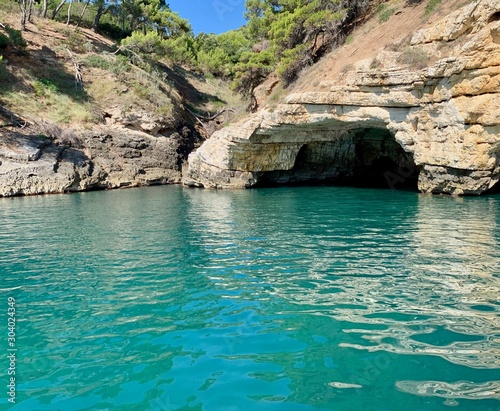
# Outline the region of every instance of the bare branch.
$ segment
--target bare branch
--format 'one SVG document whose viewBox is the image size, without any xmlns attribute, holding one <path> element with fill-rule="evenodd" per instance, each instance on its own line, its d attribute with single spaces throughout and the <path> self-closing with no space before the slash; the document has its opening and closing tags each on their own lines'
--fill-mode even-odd
<svg viewBox="0 0 500 411">
<path fill-rule="evenodd" d="M 205 121 L 207 122 L 212 121 L 214 120 L 225 112 L 228 111 L 235 111 L 232 109 L 223 109 L 217 113 L 209 117 L 206 117 L 200 116 L 195 113 L 187 108 L 185 109 L 188 111 L 199 120 Z"/>
<path fill-rule="evenodd" d="M 120 52 L 127 52 L 132 54 L 133 55 L 142 63 L 144 62 L 143 58 L 138 54 L 129 48 L 123 45 L 122 45 L 113 53 L 110 54 L 115 54 L 115 55 Z"/>
<path fill-rule="evenodd" d="M 66 49 L 72 61 L 75 71 L 75 84 L 77 89 L 79 88 L 83 90 L 84 86 L 83 76 L 80 65 L 73 55 L 69 49 Z"/>
</svg>

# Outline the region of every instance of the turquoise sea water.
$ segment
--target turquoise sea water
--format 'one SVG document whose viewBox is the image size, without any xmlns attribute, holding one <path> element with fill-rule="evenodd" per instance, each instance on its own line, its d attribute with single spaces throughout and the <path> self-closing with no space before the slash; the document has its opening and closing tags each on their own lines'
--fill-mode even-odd
<svg viewBox="0 0 500 411">
<path fill-rule="evenodd" d="M 7 340 L 7 297 L 16 298 L 16 405 L 7 403 L 7 388 L 1 396 L 1 410 L 146 410 L 421 411 L 500 411 L 500 196 L 462 199 L 421 195 L 415 193 L 351 188 L 305 187 L 220 192 L 168 186 L 120 191 L 7 199 L 0 199 L 0 257 L 2 309 Z M 7 370 L 7 341 L 1 341 L 3 363 L 0 369 Z M 2 372 L 2 386 L 7 386 L 7 372 Z"/>
</svg>

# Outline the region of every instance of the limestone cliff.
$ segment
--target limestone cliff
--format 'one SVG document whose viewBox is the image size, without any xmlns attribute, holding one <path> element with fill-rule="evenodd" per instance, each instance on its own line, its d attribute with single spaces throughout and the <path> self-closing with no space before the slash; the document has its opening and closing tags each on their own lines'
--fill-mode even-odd
<svg viewBox="0 0 500 411">
<path fill-rule="evenodd" d="M 406 44 L 401 43 L 390 50 L 383 50 L 369 67 L 360 63 L 349 72 L 343 85 L 324 83 L 325 91 L 291 93 L 284 103 L 273 110 L 266 108 L 239 123 L 228 127 L 216 133 L 189 157 L 189 166 L 184 179 L 185 185 L 218 188 L 243 188 L 265 183 L 286 183 L 310 180 L 363 178 L 367 175 L 375 175 L 392 186 L 418 177 L 418 188 L 423 192 L 456 194 L 481 194 L 500 180 L 500 3 L 496 0 L 477 0 L 428 28 L 415 32 Z"/>
</svg>

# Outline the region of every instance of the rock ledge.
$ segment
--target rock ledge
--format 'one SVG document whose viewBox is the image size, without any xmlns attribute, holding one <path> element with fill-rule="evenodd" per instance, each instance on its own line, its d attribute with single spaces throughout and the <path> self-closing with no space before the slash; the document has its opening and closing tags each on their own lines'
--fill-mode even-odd
<svg viewBox="0 0 500 411">
<path fill-rule="evenodd" d="M 243 188 L 265 183 L 288 183 L 313 179 L 317 180 L 361 176 L 368 167 L 371 173 L 384 167 L 386 181 L 418 177 L 418 187 L 422 192 L 443 193 L 459 195 L 480 194 L 494 186 L 500 180 L 500 3 L 496 0 L 477 0 L 430 28 L 416 32 L 402 53 L 419 53 L 426 56 L 440 56 L 436 61 L 419 70 L 405 64 L 379 69 L 355 70 L 348 74 L 347 86 L 332 86 L 323 92 L 293 94 L 273 112 L 264 109 L 241 122 L 217 132 L 189 157 L 189 166 L 183 178 L 186 185 L 213 188 Z M 385 50 L 380 56 L 381 61 L 389 59 Z M 395 56 L 393 51 L 390 58 L 394 61 L 402 61 Z"/>
</svg>

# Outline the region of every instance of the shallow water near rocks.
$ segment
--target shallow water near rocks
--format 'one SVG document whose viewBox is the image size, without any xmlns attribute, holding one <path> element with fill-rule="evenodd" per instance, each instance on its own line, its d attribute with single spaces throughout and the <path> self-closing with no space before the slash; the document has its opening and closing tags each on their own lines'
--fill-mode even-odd
<svg viewBox="0 0 500 411">
<path fill-rule="evenodd" d="M 2 409 L 34 411 L 41 410 L 235 410 L 436 411 L 447 410 L 500 411 L 500 229 L 500 195 L 475 198 L 434 197 L 398 191 L 326 187 L 302 187 L 219 192 L 168 186 L 130 190 L 22 198 L 0 199 L 0 264 L 4 313 L 9 295 L 16 298 L 17 402 L 11 407 L 2 393 Z"/>
</svg>

